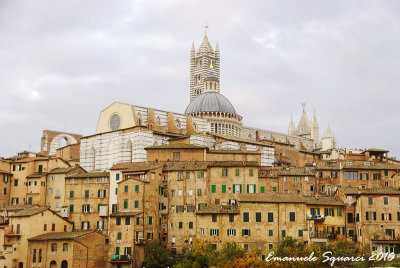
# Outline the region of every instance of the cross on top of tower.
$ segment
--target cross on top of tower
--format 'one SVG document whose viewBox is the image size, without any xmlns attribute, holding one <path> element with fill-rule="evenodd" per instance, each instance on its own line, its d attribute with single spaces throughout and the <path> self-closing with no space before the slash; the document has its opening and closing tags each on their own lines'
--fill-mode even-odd
<svg viewBox="0 0 400 268">
<path fill-rule="evenodd" d="M 208 27 L 207 23 L 206 21 L 202 27 L 204 27 L 205 31 L 205 36 L 207 33 L 207 28 L 209 28 L 209 25 Z"/>
</svg>

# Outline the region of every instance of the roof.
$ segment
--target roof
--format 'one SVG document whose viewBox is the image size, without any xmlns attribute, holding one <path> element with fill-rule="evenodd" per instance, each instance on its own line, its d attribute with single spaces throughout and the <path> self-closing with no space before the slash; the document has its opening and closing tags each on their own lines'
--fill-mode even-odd
<svg viewBox="0 0 400 268">
<path fill-rule="evenodd" d="M 42 173 L 36 172 L 28 176 L 26 177 L 28 178 L 40 178 L 46 175 L 46 173 Z"/>
<path fill-rule="evenodd" d="M 85 231 L 79 230 L 81 231 L 63 232 L 57 232 L 44 234 L 33 237 L 28 239 L 30 241 L 35 241 L 54 240 L 73 240 L 78 237 L 86 235 L 95 232 L 92 230 L 83 230 Z"/>
<path fill-rule="evenodd" d="M 275 176 L 276 175 L 280 175 L 297 176 L 314 176 L 314 172 L 309 170 L 306 170 L 306 168 L 292 167 L 288 168 L 280 169 L 276 169 L 272 170 Z"/>
<path fill-rule="evenodd" d="M 259 155 L 262 153 L 259 151 L 254 151 L 236 150 L 210 150 L 209 149 L 208 154 L 252 154 Z"/>
<path fill-rule="evenodd" d="M 199 146 L 188 144 L 170 144 L 166 145 L 154 146 L 147 147 L 144 149 L 205 149 L 208 147 Z"/>
<path fill-rule="evenodd" d="M 111 214 L 110 213 L 110 217 L 115 217 L 132 216 L 136 216 L 143 213 L 142 211 L 119 211 L 115 212 Z"/>
<path fill-rule="evenodd" d="M 48 207 L 31 207 L 19 211 L 13 214 L 11 217 L 27 217 L 38 214 L 39 213 L 43 212 L 49 209 Z"/>
<path fill-rule="evenodd" d="M 306 202 L 307 205 L 318 205 L 337 206 L 344 206 L 344 203 L 337 198 L 332 196 L 320 196 L 316 197 L 303 197 Z"/>
<path fill-rule="evenodd" d="M 223 205 L 207 205 L 209 206 L 205 207 L 200 210 L 195 213 L 197 214 L 239 214 L 240 212 L 238 207 L 237 206 Z"/>
<path fill-rule="evenodd" d="M 85 178 L 102 177 L 109 177 L 110 173 L 108 172 L 88 172 L 86 173 L 72 174 L 65 177 L 66 178 Z"/>
<path fill-rule="evenodd" d="M 122 170 L 126 172 L 144 171 L 151 170 L 157 168 L 162 167 L 163 163 L 161 162 L 128 162 L 124 163 L 119 163 L 114 165 L 110 170 Z"/>
<path fill-rule="evenodd" d="M 244 203 L 305 203 L 305 201 L 300 195 L 280 194 L 267 195 L 265 194 L 245 194 L 247 195 L 243 195 L 240 199 L 239 202 Z"/>
<path fill-rule="evenodd" d="M 365 189 L 363 190 L 356 187 L 338 187 L 338 191 L 340 191 L 347 195 L 400 195 L 400 189 L 396 188 L 371 188 Z"/>
<path fill-rule="evenodd" d="M 248 144 L 252 144 L 259 145 L 264 147 L 275 148 L 273 147 L 275 146 L 264 143 L 253 140 L 245 139 L 232 136 L 223 135 L 221 134 L 211 133 L 212 136 L 224 139 L 238 142 L 242 142 Z"/>
<path fill-rule="evenodd" d="M 385 153 L 390 151 L 382 149 L 370 148 L 372 149 L 365 150 L 365 152 L 384 152 Z"/>
<path fill-rule="evenodd" d="M 0 173 L 11 174 L 13 174 L 8 171 L 2 170 L 0 168 Z"/>
<path fill-rule="evenodd" d="M 207 170 L 208 166 L 208 162 L 193 161 L 189 162 L 166 162 L 163 168 L 164 171 L 180 171 Z"/>
<path fill-rule="evenodd" d="M 37 207 L 39 206 L 29 205 L 25 205 L 25 204 L 23 205 L 14 205 L 8 206 L 4 208 L 0 208 L 0 211 L 5 211 L 3 210 L 10 211 L 23 210 L 28 208 Z"/>
<path fill-rule="evenodd" d="M 382 169 L 395 170 L 400 169 L 400 164 L 395 164 L 384 162 L 365 161 L 349 160 L 338 160 L 336 161 L 318 161 L 316 167 L 316 169 L 325 170 L 338 170 L 340 169 L 340 165 L 341 163 L 343 169 L 348 169 L 355 170 L 353 169 L 374 170 L 384 170 Z"/>
<path fill-rule="evenodd" d="M 185 114 L 191 114 L 205 112 L 220 112 L 225 113 L 236 114 L 236 111 L 231 103 L 226 97 L 219 93 L 215 91 L 206 91 L 195 98 L 190 102 L 186 109 Z"/>
<path fill-rule="evenodd" d="M 78 167 L 67 167 L 63 168 L 56 168 L 52 170 L 49 172 L 47 173 L 50 174 L 62 174 L 67 173 L 77 168 Z"/>
<path fill-rule="evenodd" d="M 208 162 L 208 166 L 211 167 L 258 167 L 259 165 L 260 164 L 256 161 L 211 161 L 213 162 Z"/>
<path fill-rule="evenodd" d="M 214 52 L 208 40 L 207 35 L 205 35 L 203 39 L 202 43 L 199 48 L 197 52 L 198 53 L 203 53 L 207 52 L 214 53 Z"/>
</svg>

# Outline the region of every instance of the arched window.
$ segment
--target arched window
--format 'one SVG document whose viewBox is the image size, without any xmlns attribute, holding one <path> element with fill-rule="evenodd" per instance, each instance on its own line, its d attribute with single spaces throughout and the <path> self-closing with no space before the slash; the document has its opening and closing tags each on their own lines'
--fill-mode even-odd
<svg viewBox="0 0 400 268">
<path fill-rule="evenodd" d="M 51 246 L 51 252 L 57 252 L 57 243 L 52 243 Z"/>
</svg>

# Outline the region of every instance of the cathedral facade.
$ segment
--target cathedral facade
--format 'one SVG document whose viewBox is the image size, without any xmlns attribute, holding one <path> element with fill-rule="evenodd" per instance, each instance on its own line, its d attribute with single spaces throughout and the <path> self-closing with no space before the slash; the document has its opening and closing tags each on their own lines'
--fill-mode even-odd
<svg viewBox="0 0 400 268">
<path fill-rule="evenodd" d="M 273 166 L 275 161 L 274 156 L 274 143 L 287 144 L 297 149 L 310 152 L 321 148 L 318 131 L 318 124 L 315 114 L 311 122 L 308 118 L 303 107 L 303 114 L 296 129 L 293 120 L 289 124 L 288 134 L 244 126 L 242 121 L 243 117 L 237 113 L 230 100 L 221 94 L 220 81 L 220 51 L 217 43 L 213 50 L 206 34 L 197 52 L 193 43 L 190 54 L 190 101 L 184 113 L 176 113 L 121 103 L 114 103 L 103 110 L 100 114 L 95 135 L 81 137 L 80 159 L 82 167 L 89 171 L 110 169 L 115 163 L 146 161 L 146 147 L 168 144 L 172 140 L 183 139 L 193 145 L 206 147 L 212 150 L 234 150 L 257 151 L 261 152 L 261 166 Z M 324 146 L 333 145 L 332 140 L 325 139 Z"/>
</svg>

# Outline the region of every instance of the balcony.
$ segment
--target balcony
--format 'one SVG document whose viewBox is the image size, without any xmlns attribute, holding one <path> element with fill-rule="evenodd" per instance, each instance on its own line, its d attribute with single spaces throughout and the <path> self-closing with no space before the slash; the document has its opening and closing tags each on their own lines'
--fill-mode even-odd
<svg viewBox="0 0 400 268">
<path fill-rule="evenodd" d="M 111 259 L 110 262 L 130 263 L 132 261 L 132 257 L 129 255 L 111 255 Z"/>
<path fill-rule="evenodd" d="M 324 215 L 313 215 L 309 214 L 308 216 L 307 214 L 307 219 L 310 220 L 315 220 L 313 221 L 321 222 L 325 220 Z"/>
<path fill-rule="evenodd" d="M 135 245 L 144 245 L 146 243 L 144 238 L 140 238 L 137 240 L 135 240 Z"/>
<path fill-rule="evenodd" d="M 400 236 L 394 237 L 390 235 L 374 235 L 371 241 L 376 244 L 400 244 Z"/>
<path fill-rule="evenodd" d="M 7 234 L 4 235 L 6 236 L 10 236 L 8 237 L 17 236 L 21 236 L 21 233 L 18 233 L 14 231 L 11 232 Z"/>
</svg>

